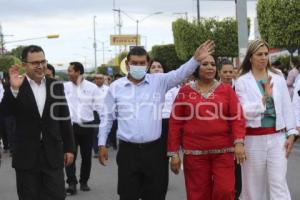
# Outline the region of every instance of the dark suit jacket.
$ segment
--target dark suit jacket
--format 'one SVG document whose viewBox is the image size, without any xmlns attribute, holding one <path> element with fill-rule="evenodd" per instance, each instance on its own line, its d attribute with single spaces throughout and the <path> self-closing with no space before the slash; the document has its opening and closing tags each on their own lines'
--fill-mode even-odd
<svg viewBox="0 0 300 200">
<path fill-rule="evenodd" d="M 38 155 L 41 150 L 41 132 L 42 134 L 42 143 L 46 158 L 51 168 L 64 168 L 64 152 L 74 152 L 75 147 L 74 142 L 74 138 L 71 125 L 69 109 L 65 97 L 63 84 L 53 79 L 46 78 L 46 99 L 42 117 L 40 116 L 33 92 L 26 77 L 23 83 L 19 89 L 19 92 L 16 98 L 13 95 L 10 88 L 5 88 L 4 96 L 0 107 L 0 111 L 7 115 L 11 114 L 16 118 L 16 141 L 13 154 L 12 166 L 17 169 L 31 169 L 35 167 L 38 161 Z"/>
</svg>

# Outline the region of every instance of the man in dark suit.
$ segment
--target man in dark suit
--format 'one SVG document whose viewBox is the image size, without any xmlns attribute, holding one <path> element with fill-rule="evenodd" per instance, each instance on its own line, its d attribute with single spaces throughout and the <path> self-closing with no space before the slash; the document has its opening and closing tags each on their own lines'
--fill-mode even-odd
<svg viewBox="0 0 300 200">
<path fill-rule="evenodd" d="M 50 78 L 45 78 L 45 73 L 47 62 L 43 49 L 39 46 L 31 45 L 23 49 L 22 58 L 23 66 L 26 72 L 25 76 L 18 75 L 19 66 L 13 66 L 9 69 L 10 81 L 10 87 L 5 89 L 4 96 L 1 105 L 1 111 L 5 114 L 12 114 L 16 120 L 16 141 L 13 153 L 12 164 L 16 171 L 17 191 L 20 200 L 61 200 L 65 199 L 64 175 L 63 171 L 64 165 L 69 165 L 73 162 L 74 140 L 68 107 L 65 98 L 63 85 L 55 80 Z"/>
</svg>

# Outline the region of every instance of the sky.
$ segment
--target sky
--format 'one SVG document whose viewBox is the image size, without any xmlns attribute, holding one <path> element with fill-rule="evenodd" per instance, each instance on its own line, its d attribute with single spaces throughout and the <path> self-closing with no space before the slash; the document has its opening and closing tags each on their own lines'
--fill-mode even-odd
<svg viewBox="0 0 300 200">
<path fill-rule="evenodd" d="M 105 63 L 113 57 L 119 52 L 119 48 L 114 46 L 110 46 L 110 35 L 119 32 L 116 27 L 117 13 L 112 10 L 113 8 L 120 9 L 132 18 L 132 19 L 121 13 L 122 34 L 136 34 L 136 23 L 133 19 L 140 20 L 149 15 L 156 12 L 164 12 L 161 14 L 151 16 L 139 23 L 139 32 L 141 35 L 141 42 L 149 51 L 153 45 L 168 44 L 173 43 L 172 22 L 180 17 L 184 17 L 184 14 L 173 14 L 187 12 L 190 21 L 196 18 L 196 0 L 25 0 L 0 0 L 0 21 L 6 44 L 6 49 L 10 50 L 20 45 L 27 45 L 34 44 L 42 46 L 45 51 L 47 60 L 56 67 L 57 70 L 66 68 L 69 62 L 76 61 L 82 62 L 88 68 L 94 68 L 93 31 L 93 19 L 96 15 L 96 38 L 98 50 L 97 53 L 97 65 Z M 201 17 L 215 17 L 219 19 L 226 17 L 235 17 L 235 5 L 234 1 L 226 1 L 202 0 L 200 3 L 200 13 Z M 248 1 L 247 15 L 252 19 L 256 16 L 256 1 Z M 16 40 L 29 39 L 39 37 L 45 37 L 45 38 L 21 42 L 11 42 Z M 46 36 L 51 34 L 59 34 L 60 37 L 56 39 L 47 39 Z"/>
</svg>

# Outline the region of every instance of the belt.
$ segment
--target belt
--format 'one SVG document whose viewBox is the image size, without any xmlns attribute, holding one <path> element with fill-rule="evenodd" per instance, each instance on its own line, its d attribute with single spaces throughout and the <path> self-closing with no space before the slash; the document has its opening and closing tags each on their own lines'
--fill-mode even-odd
<svg viewBox="0 0 300 200">
<path fill-rule="evenodd" d="M 234 152 L 234 147 L 228 147 L 230 148 L 218 149 L 202 150 L 183 150 L 184 154 L 187 155 L 200 155 L 215 154 L 230 153 Z"/>
<path fill-rule="evenodd" d="M 160 143 L 161 142 L 160 137 L 159 139 L 152 141 L 143 143 L 139 143 L 129 142 L 127 141 L 119 140 L 119 144 L 121 145 L 125 145 L 135 147 L 140 149 L 150 147 L 154 145 L 156 145 Z"/>
<path fill-rule="evenodd" d="M 92 120 L 91 122 L 87 122 L 77 123 L 73 122 L 73 126 L 83 127 L 84 128 L 88 128 L 94 125 Z"/>
</svg>

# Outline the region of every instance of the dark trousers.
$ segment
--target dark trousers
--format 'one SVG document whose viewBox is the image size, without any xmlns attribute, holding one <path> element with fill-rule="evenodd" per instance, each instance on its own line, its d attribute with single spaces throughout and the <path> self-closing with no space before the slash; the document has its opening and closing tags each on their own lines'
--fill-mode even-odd
<svg viewBox="0 0 300 200">
<path fill-rule="evenodd" d="M 50 168 L 47 162 L 44 152 L 43 148 L 41 147 L 39 158 L 36 167 L 33 169 L 24 170 L 16 169 L 17 192 L 20 200 L 65 200 L 65 194 L 64 177 L 63 168 L 57 169 Z"/>
<path fill-rule="evenodd" d="M 169 119 L 163 119 L 162 122 L 162 132 L 161 136 L 162 144 L 162 149 L 163 163 L 164 172 L 163 181 L 163 185 L 165 193 L 165 198 L 167 193 L 169 181 L 169 157 L 167 155 L 167 145 L 168 135 L 169 123 Z"/>
<path fill-rule="evenodd" d="M 120 200 L 136 200 L 140 199 L 145 200 L 163 200 L 165 195 L 163 179 L 164 174 L 163 159 L 161 155 L 161 140 L 159 139 L 149 143 L 143 144 L 127 143 L 129 142 L 120 141 L 119 145 L 119 149 L 117 154 L 118 174 L 118 193 L 120 197 Z"/>
<path fill-rule="evenodd" d="M 238 165 L 235 161 L 235 199 L 238 200 L 241 193 L 242 187 L 241 169 L 241 167 L 239 163 Z"/>
<path fill-rule="evenodd" d="M 0 118 L 0 133 L 1 131 L 0 135 L 1 137 L 0 139 L 2 139 L 3 147 L 4 150 L 8 150 L 9 149 L 8 136 L 8 135 L 5 124 L 5 118 L 7 118 L 1 115 Z"/>
<path fill-rule="evenodd" d="M 83 127 L 77 124 L 73 124 L 73 130 L 76 148 L 74 158 L 74 162 L 70 166 L 66 167 L 67 182 L 69 184 L 77 184 L 78 182 L 76 176 L 76 162 L 75 162 L 77 157 L 78 145 L 80 148 L 80 152 L 82 160 L 81 164 L 80 173 L 80 177 L 79 182 L 83 184 L 87 183 L 88 179 L 90 178 L 91 166 L 92 149 L 93 141 L 94 128 L 92 127 L 86 127 L 88 126 Z"/>
<path fill-rule="evenodd" d="M 98 154 L 98 148 L 99 150 L 98 143 L 98 138 L 99 128 L 97 127 L 98 128 L 94 128 L 93 141 L 93 150 L 95 154 Z"/>
<path fill-rule="evenodd" d="M 116 137 L 118 126 L 117 120 L 114 120 L 113 123 L 111 130 L 108 136 L 107 144 L 108 146 L 112 146 L 115 149 L 117 149 L 117 139 Z"/>
<path fill-rule="evenodd" d="M 5 124 L 5 132 L 7 133 L 8 137 L 8 141 L 10 152 L 12 153 L 14 148 L 16 137 L 15 133 L 16 125 L 15 118 L 12 116 L 8 116 L 7 118 L 6 116 L 4 120 Z"/>
</svg>

